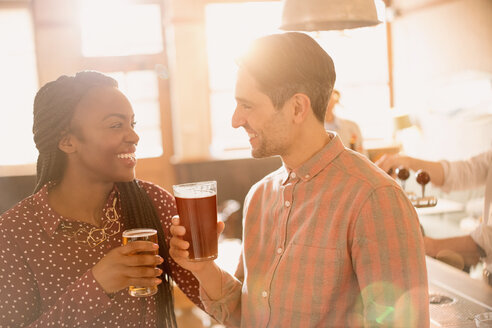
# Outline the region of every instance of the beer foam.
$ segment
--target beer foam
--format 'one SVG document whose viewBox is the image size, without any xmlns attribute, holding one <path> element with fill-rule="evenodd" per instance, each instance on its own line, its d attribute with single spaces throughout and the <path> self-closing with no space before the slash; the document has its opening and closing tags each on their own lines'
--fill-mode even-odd
<svg viewBox="0 0 492 328">
<path fill-rule="evenodd" d="M 143 228 L 139 229 L 132 229 L 124 231 L 122 236 L 126 238 L 138 238 L 150 236 L 158 233 L 157 232 L 157 231 L 153 229 L 148 229 Z"/>
<path fill-rule="evenodd" d="M 176 190 L 175 188 L 174 193 L 175 197 L 190 199 L 191 198 L 203 198 L 210 197 L 216 195 L 216 192 L 209 190 Z"/>
</svg>

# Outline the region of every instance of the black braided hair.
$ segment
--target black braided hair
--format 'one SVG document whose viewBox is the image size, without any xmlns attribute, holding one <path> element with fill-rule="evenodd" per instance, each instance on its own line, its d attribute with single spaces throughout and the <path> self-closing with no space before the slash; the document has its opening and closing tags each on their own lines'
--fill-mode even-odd
<svg viewBox="0 0 492 328">
<path fill-rule="evenodd" d="M 73 76 L 61 76 L 56 80 L 48 83 L 41 88 L 36 95 L 34 102 L 34 121 L 33 128 L 34 140 L 39 153 L 37 164 L 37 175 L 34 193 L 38 191 L 48 182 L 58 183 L 63 177 L 66 166 L 66 155 L 58 147 L 59 142 L 68 129 L 77 104 L 87 94 L 90 89 L 100 87 L 118 87 L 117 81 L 101 73 L 93 71 L 82 71 Z M 136 180 L 129 182 L 116 182 L 120 194 L 122 210 L 122 218 L 125 228 L 152 228 L 158 231 L 159 254 L 165 259 L 161 266 L 163 273 L 163 281 L 159 286 L 156 296 L 157 310 L 157 319 L 158 327 L 171 328 L 177 327 L 174 311 L 174 303 L 171 272 L 169 262 L 169 252 L 161 222 L 153 204 L 145 190 L 139 186 Z"/>
</svg>

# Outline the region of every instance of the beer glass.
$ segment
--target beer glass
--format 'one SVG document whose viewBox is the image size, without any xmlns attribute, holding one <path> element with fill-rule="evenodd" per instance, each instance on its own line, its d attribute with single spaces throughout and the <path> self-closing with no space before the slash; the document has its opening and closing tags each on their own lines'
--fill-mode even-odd
<svg viewBox="0 0 492 328">
<path fill-rule="evenodd" d="M 150 241 L 157 244 L 158 242 L 157 231 L 153 229 L 139 228 L 133 229 L 125 230 L 122 235 L 123 239 L 123 245 L 136 241 Z M 138 297 L 143 297 L 150 296 L 156 294 L 158 290 L 158 286 L 146 287 L 130 286 L 128 291 L 131 296 Z M 147 252 L 139 252 L 136 254 L 143 254 L 158 255 L 158 250 Z"/>
<path fill-rule="evenodd" d="M 183 239 L 189 242 L 189 259 L 192 261 L 201 261 L 212 260 L 216 258 L 218 254 L 217 225 L 217 186 L 216 181 L 199 182 L 174 185 L 173 189 L 181 224 L 187 229 Z"/>
<path fill-rule="evenodd" d="M 484 312 L 486 313 L 477 314 L 474 318 L 475 323 L 477 328 L 492 328 L 492 312 Z"/>
</svg>

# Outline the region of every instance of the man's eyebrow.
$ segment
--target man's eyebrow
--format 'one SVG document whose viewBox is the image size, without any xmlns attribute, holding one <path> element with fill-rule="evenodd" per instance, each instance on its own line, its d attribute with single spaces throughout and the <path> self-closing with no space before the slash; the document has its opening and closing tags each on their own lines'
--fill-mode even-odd
<svg viewBox="0 0 492 328">
<path fill-rule="evenodd" d="M 236 101 L 239 102 L 251 103 L 252 102 L 244 98 L 239 97 L 235 97 Z"/>
<path fill-rule="evenodd" d="M 112 117 L 117 117 L 123 119 L 127 119 L 128 117 L 126 115 L 117 113 L 112 113 L 107 115 L 102 119 L 105 120 L 106 120 Z M 135 115 L 132 115 L 132 119 L 134 116 Z"/>
</svg>

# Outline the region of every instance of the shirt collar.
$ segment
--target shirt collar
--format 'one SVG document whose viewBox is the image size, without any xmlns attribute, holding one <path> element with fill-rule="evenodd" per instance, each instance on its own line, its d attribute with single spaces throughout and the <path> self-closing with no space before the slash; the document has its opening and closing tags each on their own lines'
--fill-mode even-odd
<svg viewBox="0 0 492 328">
<path fill-rule="evenodd" d="M 37 218 L 41 226 L 45 231 L 51 238 L 55 232 L 62 221 L 67 219 L 56 212 L 49 206 L 48 199 L 48 192 L 51 187 L 55 185 L 53 184 L 55 183 L 49 182 L 40 189 L 33 197 L 33 201 L 38 204 L 33 215 Z M 112 205 L 114 197 L 119 197 L 119 191 L 115 185 L 109 196 L 105 206 L 104 210 L 108 207 Z"/>
<path fill-rule="evenodd" d="M 310 180 L 331 163 L 345 148 L 339 136 L 335 133 L 327 132 L 330 136 L 331 140 L 317 153 L 314 155 L 299 167 L 292 170 L 287 169 L 284 163 L 284 173 L 283 184 L 287 183 L 290 180 L 294 180 L 298 178 L 304 181 Z"/>
</svg>

